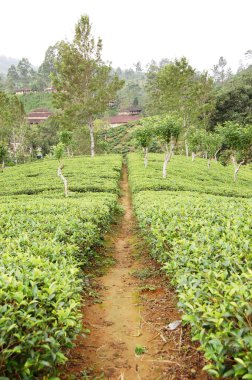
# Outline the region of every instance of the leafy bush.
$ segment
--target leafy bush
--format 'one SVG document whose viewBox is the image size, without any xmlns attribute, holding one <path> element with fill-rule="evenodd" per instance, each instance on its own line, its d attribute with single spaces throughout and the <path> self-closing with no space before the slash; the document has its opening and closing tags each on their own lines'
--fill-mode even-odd
<svg viewBox="0 0 252 380">
<path fill-rule="evenodd" d="M 197 160 L 196 165 L 182 157 L 175 157 L 171 163 L 170 174 L 166 180 L 158 179 L 161 169 L 159 155 L 151 155 L 149 168 L 143 172 L 141 160 L 137 155 L 131 155 L 129 159 L 130 179 L 134 194 L 134 207 L 143 234 L 150 245 L 152 254 L 158 261 L 164 264 L 164 269 L 178 293 L 179 307 L 183 312 L 183 321 L 191 325 L 193 339 L 199 341 L 208 363 L 205 368 L 212 376 L 236 379 L 252 379 L 252 338 L 251 327 L 252 309 L 251 305 L 252 289 L 252 200 L 247 198 L 251 197 L 251 167 L 244 168 L 240 178 L 240 183 L 234 184 L 227 173 L 230 168 L 224 168 L 217 164 L 211 172 L 203 169 L 204 160 Z M 185 191 L 191 188 L 193 192 Z M 169 189 L 178 191 L 164 191 Z M 218 196 L 211 194 L 223 194 Z M 162 187 L 163 191 L 158 191 Z"/>
<path fill-rule="evenodd" d="M 81 279 L 83 275 L 79 267 L 87 265 L 94 259 L 94 250 L 100 243 L 103 234 L 107 229 L 117 206 L 118 180 L 120 176 L 121 158 L 115 155 L 91 160 L 87 158 L 68 159 L 66 167 L 73 182 L 78 183 L 83 192 L 85 186 L 94 186 L 99 192 L 72 193 L 65 200 L 57 183 L 56 170 L 57 165 L 56 161 L 41 162 L 7 169 L 6 174 L 1 177 L 2 192 L 0 198 L 0 252 L 0 374 L 5 379 L 14 380 L 14 378 L 28 380 L 55 373 L 55 367 L 66 361 L 65 353 L 80 330 L 80 294 L 83 285 Z M 43 189 L 43 195 L 34 195 L 41 191 L 40 185 Z"/>
<path fill-rule="evenodd" d="M 236 378 L 240 376 L 252 374 L 251 367 L 251 351 L 252 345 L 251 324 L 252 309 L 251 305 L 252 289 L 252 248 L 251 244 L 252 238 L 252 204 L 251 200 L 231 199 L 201 194 L 200 200 L 195 194 L 176 192 L 142 192 L 134 196 L 134 201 L 137 217 L 147 239 L 151 245 L 154 257 L 164 264 L 164 268 L 171 279 L 172 284 L 178 289 L 179 307 L 183 309 L 183 321 L 191 323 L 193 339 L 200 341 L 201 347 L 210 363 L 205 367 L 211 375 Z"/>
<path fill-rule="evenodd" d="M 33 256 L 29 254 L 19 253 L 15 255 L 8 253 L 2 253 L 0 260 L 1 271 L 0 276 L 1 291 L 0 296 L 0 347 L 1 351 L 0 368 L 0 373 L 11 378 L 18 375 L 24 379 L 33 379 L 36 374 L 52 368 L 66 360 L 63 350 L 71 346 L 71 342 L 80 330 L 79 314 L 81 282 L 78 278 L 78 267 L 69 264 L 65 258 L 56 263 L 52 263 L 48 260 Z"/>
<path fill-rule="evenodd" d="M 141 155 L 133 153 L 127 156 L 129 171 L 129 179 L 132 191 L 136 192 L 144 190 L 155 190 L 192 191 L 200 193 L 204 193 L 227 196 L 252 197 L 252 164 L 242 168 L 239 174 L 239 179 L 236 184 L 233 181 L 233 166 L 223 167 L 219 162 L 213 163 L 211 169 L 207 169 L 207 160 L 199 158 L 193 162 L 185 157 L 181 156 L 174 156 L 169 164 L 166 180 L 162 178 L 163 154 L 149 154 L 148 165 L 147 169 L 143 168 Z"/>
</svg>

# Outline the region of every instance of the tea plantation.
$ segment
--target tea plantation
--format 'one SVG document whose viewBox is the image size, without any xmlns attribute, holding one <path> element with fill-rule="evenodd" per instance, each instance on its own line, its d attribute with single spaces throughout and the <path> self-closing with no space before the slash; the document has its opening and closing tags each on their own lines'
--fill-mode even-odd
<svg viewBox="0 0 252 380">
<path fill-rule="evenodd" d="M 64 175 L 68 178 L 70 194 L 68 198 L 64 198 L 62 184 L 57 175 L 57 161 L 51 160 L 8 168 L 0 175 L 0 247 L 1 251 L 0 264 L 0 369 L 1 379 L 32 379 L 53 373 L 56 366 L 66 361 L 65 350 L 71 346 L 73 340 L 80 331 L 80 308 L 81 292 L 84 287 L 82 270 L 93 258 L 93 251 L 99 245 L 102 235 L 107 229 L 117 207 L 117 195 L 122 161 L 120 156 L 110 155 L 104 157 L 80 157 L 65 160 Z"/>
<path fill-rule="evenodd" d="M 183 321 L 190 324 L 193 340 L 199 341 L 208 363 L 205 368 L 213 377 L 252 379 L 252 307 L 251 303 L 252 295 L 252 166 L 242 167 L 237 184 L 233 184 L 232 167 L 223 167 L 218 163 L 213 163 L 211 169 L 207 169 L 206 160 L 198 159 L 194 162 L 184 157 L 175 156 L 168 167 L 167 178 L 162 180 L 162 164 L 163 156 L 158 154 L 150 154 L 149 165 L 145 170 L 141 155 L 133 154 L 128 157 L 129 171 L 135 211 L 143 234 L 150 246 L 152 254 L 162 265 L 178 294 L 178 305 L 183 313 Z"/>
</svg>

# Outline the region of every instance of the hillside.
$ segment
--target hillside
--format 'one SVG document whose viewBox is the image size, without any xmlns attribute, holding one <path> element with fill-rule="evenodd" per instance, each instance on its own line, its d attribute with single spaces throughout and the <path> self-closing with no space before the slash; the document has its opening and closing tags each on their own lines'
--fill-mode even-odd
<svg viewBox="0 0 252 380">
<path fill-rule="evenodd" d="M 52 93 L 38 92 L 37 93 L 33 93 L 21 95 L 19 97 L 24 106 L 25 112 L 28 113 L 37 108 L 45 108 L 49 110 L 49 111 L 53 111 L 54 109 L 52 102 Z"/>
</svg>

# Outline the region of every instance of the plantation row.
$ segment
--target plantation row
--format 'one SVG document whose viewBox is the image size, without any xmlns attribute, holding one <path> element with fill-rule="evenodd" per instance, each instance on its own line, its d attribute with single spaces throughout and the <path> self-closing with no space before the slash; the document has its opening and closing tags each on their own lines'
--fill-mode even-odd
<svg viewBox="0 0 252 380">
<path fill-rule="evenodd" d="M 193 163 L 190 158 L 187 159 L 183 156 L 175 156 L 168 165 L 167 178 L 162 178 L 163 154 L 149 154 L 149 159 L 148 168 L 144 168 L 143 161 L 139 154 L 133 153 L 128 156 L 128 164 L 132 191 L 136 192 L 144 190 L 156 190 L 189 191 L 227 196 L 252 197 L 252 169 L 251 165 L 240 168 L 239 177 L 236 184 L 233 180 L 233 170 L 232 166 L 223 166 L 218 162 L 212 161 L 210 170 L 207 167 L 207 159 L 196 159 Z"/>
<path fill-rule="evenodd" d="M 72 182 L 78 183 L 81 193 L 73 192 L 64 200 L 62 185 L 56 174 L 57 163 L 54 161 L 37 163 L 7 170 L 17 179 L 17 186 L 11 190 L 25 193 L 29 187 L 34 195 L 40 187 L 43 178 L 50 180 L 42 187 L 47 191 L 42 195 L 0 196 L 0 248 L 1 252 L 0 263 L 1 270 L 0 277 L 1 290 L 0 295 L 0 374 L 7 379 L 19 378 L 32 379 L 47 373 L 53 374 L 55 366 L 65 362 L 65 352 L 80 330 L 80 316 L 79 312 L 81 293 L 85 286 L 82 268 L 94 261 L 93 251 L 100 243 L 102 235 L 106 230 L 117 207 L 118 182 L 120 174 L 121 160 L 120 156 L 108 156 L 101 167 L 101 159 L 78 158 L 65 161 L 65 171 L 72 174 Z M 34 181 L 32 176 L 29 184 L 18 180 L 28 175 L 38 173 L 39 181 Z M 94 182 L 97 193 L 84 192 L 87 186 L 91 187 Z M 1 178 L 2 182 L 8 183 L 8 178 Z M 103 191 L 109 189 L 110 193 Z"/>
<path fill-rule="evenodd" d="M 130 181 L 135 194 L 133 199 L 135 211 L 143 233 L 150 245 L 153 256 L 160 262 L 164 264 L 164 268 L 172 283 L 177 289 L 179 305 L 183 312 L 183 321 L 191 325 L 193 339 L 199 341 L 209 364 L 204 367 L 211 375 L 235 378 L 252 379 L 252 338 L 251 323 L 252 309 L 251 305 L 252 291 L 252 199 L 240 198 L 251 196 L 252 180 L 250 166 L 240 174 L 240 184 L 233 189 L 232 176 L 228 182 L 228 168 L 218 168 L 218 164 L 214 164 L 210 171 L 202 171 L 202 165 L 206 163 L 201 159 L 196 162 L 190 162 L 184 158 L 175 156 L 169 169 L 167 179 L 158 179 L 162 169 L 161 156 L 151 155 L 148 169 L 144 169 L 141 157 L 132 154 L 129 158 Z M 230 195 L 228 197 L 211 195 L 210 191 L 214 194 Z M 166 188 L 179 191 L 157 191 Z M 188 189 L 191 183 L 192 192 L 179 190 Z M 241 197 L 229 197 L 238 194 Z M 143 191 L 153 189 L 156 191 Z"/>
<path fill-rule="evenodd" d="M 68 179 L 70 192 L 85 192 L 89 191 L 94 192 L 118 192 L 118 178 L 121 168 L 121 156 L 111 155 L 106 156 L 97 156 L 94 161 L 89 157 L 82 157 L 68 158 L 65 162 L 65 166 L 63 170 L 64 176 Z M 0 176 L 0 195 L 38 194 L 49 191 L 62 192 L 62 183 L 57 177 L 57 161 L 51 160 L 46 161 L 41 161 L 23 165 L 21 170 L 20 166 L 5 169 L 4 174 Z"/>
</svg>

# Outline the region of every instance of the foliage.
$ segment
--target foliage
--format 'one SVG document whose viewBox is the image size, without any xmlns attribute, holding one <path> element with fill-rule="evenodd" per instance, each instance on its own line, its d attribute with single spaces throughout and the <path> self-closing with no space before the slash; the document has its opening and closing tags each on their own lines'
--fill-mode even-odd
<svg viewBox="0 0 252 380">
<path fill-rule="evenodd" d="M 199 341 L 209 363 L 205 368 L 213 375 L 239 378 L 251 372 L 249 368 L 251 361 L 251 331 L 250 327 L 251 309 L 250 301 L 252 292 L 251 281 L 251 222 L 251 200 L 231 199 L 201 194 L 200 198 L 190 193 L 142 192 L 134 197 L 135 210 L 145 237 L 151 245 L 153 254 L 160 262 L 164 263 L 164 268 L 178 291 L 179 307 L 183 309 L 183 319 L 185 323 L 191 323 L 193 339 Z"/>
<path fill-rule="evenodd" d="M 12 95 L 8 95 L 0 91 L 0 125 L 1 129 L 0 132 L 0 136 L 1 140 L 5 140 L 8 141 L 11 137 L 13 133 L 13 129 L 19 129 L 20 125 L 24 123 L 24 110 L 22 104 L 16 96 Z"/>
<path fill-rule="evenodd" d="M 234 88 L 222 93 L 218 95 L 216 103 L 216 108 L 211 118 L 211 123 L 213 126 L 219 123 L 223 123 L 226 121 L 231 121 L 242 124 L 252 123 L 252 88 L 240 87 L 242 88 Z"/>
<path fill-rule="evenodd" d="M 0 163 L 2 163 L 8 156 L 8 150 L 6 144 L 2 143 L 0 143 Z"/>
<path fill-rule="evenodd" d="M 91 25 L 88 16 L 82 16 L 76 26 L 74 39 L 72 43 L 62 42 L 58 44 L 58 60 L 56 64 L 56 73 L 52 73 L 52 82 L 57 91 L 53 94 L 54 98 L 55 106 L 60 109 L 66 110 L 81 124 L 88 124 L 90 129 L 91 141 L 91 155 L 94 155 L 93 126 L 94 119 L 100 116 L 108 107 L 109 101 L 113 101 L 117 91 L 123 86 L 123 82 L 119 80 L 117 76 L 111 76 L 111 67 L 104 64 L 101 59 L 102 42 L 100 38 L 96 43 L 91 33 Z"/>
<path fill-rule="evenodd" d="M 223 142 L 223 138 L 220 134 L 216 133 L 208 132 L 202 129 L 192 129 L 189 134 L 188 137 L 189 146 L 192 152 L 197 153 L 204 153 L 206 157 L 210 158 L 214 158 L 216 154 L 222 147 Z"/>
<path fill-rule="evenodd" d="M 69 190 L 74 193 L 78 192 L 83 193 L 91 191 L 96 192 L 106 192 L 117 193 L 118 189 L 117 184 L 120 177 L 120 170 L 122 160 L 120 156 L 114 155 L 107 155 L 106 158 L 99 156 L 92 160 L 88 157 L 80 157 L 68 158 L 64 160 L 64 172 L 69 181 Z M 55 180 L 55 172 L 56 160 L 39 160 L 39 161 L 6 169 L 5 175 L 0 177 L 0 195 L 40 194 L 50 192 L 54 194 L 61 191 L 61 184 L 60 180 Z"/>
<path fill-rule="evenodd" d="M 246 69 L 242 70 L 232 77 L 221 86 L 218 90 L 216 100 L 216 107 L 211 117 L 210 121 L 212 128 L 218 123 L 223 123 L 227 121 L 232 121 L 239 124 L 244 125 L 252 123 L 252 78 L 252 65 Z"/>
<path fill-rule="evenodd" d="M 214 163 L 212 170 L 205 170 L 206 165 L 205 160 L 200 158 L 193 163 L 182 156 L 175 155 L 173 160 L 170 161 L 169 178 L 165 179 L 160 178 L 162 169 L 163 158 L 163 154 L 159 154 L 153 153 L 149 154 L 149 162 L 147 170 L 142 167 L 142 156 L 136 153 L 132 153 L 127 156 L 127 160 L 129 169 L 129 180 L 133 193 L 145 190 L 156 190 L 191 191 L 197 194 L 202 193 L 221 195 L 230 197 L 235 196 L 247 198 L 252 197 L 252 173 L 251 166 L 244 167 L 240 174 L 239 181 L 233 184 L 232 177 L 233 170 L 231 165 L 223 166 L 218 162 Z"/>
<path fill-rule="evenodd" d="M 134 139 L 135 133 L 137 127 L 133 124 L 127 124 L 120 126 L 113 128 L 113 127 L 106 130 L 99 130 L 97 133 L 98 145 L 103 142 L 103 151 L 107 152 L 120 153 L 124 155 L 129 152 L 135 151 L 135 143 Z"/>
<path fill-rule="evenodd" d="M 248 162 L 252 160 L 252 125 L 243 127 L 236 123 L 230 121 L 218 126 L 216 129 L 219 134 L 223 137 L 223 142 L 225 146 L 226 150 L 229 150 L 231 155 L 235 156 L 236 161 L 240 161 L 244 160 Z"/>
<path fill-rule="evenodd" d="M 183 120 L 183 124 L 184 128 L 188 128 L 193 123 L 198 124 L 202 124 L 206 127 L 208 123 L 208 118 L 212 111 L 214 105 L 213 88 L 213 84 L 211 78 L 205 73 L 199 75 L 189 64 L 184 56 L 182 59 L 169 63 L 160 69 L 155 69 L 158 71 L 152 76 L 148 76 L 150 82 L 147 85 L 147 89 L 149 93 L 149 111 L 153 114 L 159 113 L 176 112 Z"/>
<path fill-rule="evenodd" d="M 69 146 L 71 144 L 72 138 L 72 132 L 67 130 L 62 130 L 59 135 L 60 139 L 61 142 L 67 146 Z"/>
<path fill-rule="evenodd" d="M 229 167 L 222 167 L 218 162 L 212 171 L 201 171 L 205 161 L 200 159 L 193 163 L 182 157 L 176 157 L 171 164 L 170 176 L 169 180 L 159 180 L 159 168 L 162 158 L 156 154 L 150 155 L 148 168 L 143 170 L 140 157 L 134 153 L 128 157 L 130 182 L 133 193 L 134 209 L 144 236 L 150 246 L 153 257 L 163 264 L 172 285 L 176 287 L 179 301 L 178 305 L 183 311 L 183 321 L 191 325 L 193 340 L 200 341 L 200 347 L 209 363 L 204 367 L 212 376 L 232 378 L 250 378 L 252 374 L 251 369 L 251 311 L 252 282 L 251 265 L 252 251 L 251 240 L 252 236 L 251 199 L 242 199 L 241 196 L 251 198 L 252 179 L 250 167 L 244 169 L 239 186 L 231 182 L 229 174 Z M 220 193 L 222 196 L 211 195 Z M 163 191 L 168 189 L 177 191 Z"/>
<path fill-rule="evenodd" d="M 1 375 L 6 375 L 12 377 L 20 376 L 24 379 L 33 379 L 36 374 L 46 371 L 51 371 L 57 364 L 65 363 L 66 357 L 61 350 L 71 346 L 71 341 L 80 330 L 78 311 L 80 299 L 80 281 L 77 277 L 78 270 L 75 266 L 71 265 L 63 258 L 57 263 L 53 263 L 48 260 L 26 253 L 18 253 L 14 256 L 8 252 L 1 254 L 1 273 L 0 277 L 1 287 L 0 307 L 1 311 L 1 350 L 0 369 Z"/>
<path fill-rule="evenodd" d="M 18 378 L 29 380 L 48 374 L 55 374 L 55 367 L 66 361 L 65 353 L 80 330 L 80 293 L 82 289 L 80 266 L 86 267 L 95 259 L 94 250 L 100 243 L 102 234 L 106 231 L 112 216 L 117 206 L 117 189 L 122 159 L 116 155 L 93 159 L 80 157 L 66 161 L 66 168 L 72 181 L 76 181 L 80 191 L 86 191 L 87 187 L 78 181 L 80 175 L 85 177 L 86 185 L 94 182 L 94 190 L 100 193 L 72 193 L 67 199 L 63 199 L 59 192 L 61 187 L 60 182 L 54 188 L 55 178 L 55 160 L 24 165 L 6 169 L 6 177 L 1 179 L 2 191 L 0 198 L 1 221 L 0 226 L 1 273 L 0 278 L 1 287 L 0 300 L 1 318 L 0 322 L 1 336 L 0 347 L 1 351 L 0 368 L 1 375 L 9 379 Z M 36 195 L 41 189 L 43 182 L 45 186 L 43 196 Z M 99 169 L 102 161 L 104 172 Z"/>
<path fill-rule="evenodd" d="M 222 85 L 230 76 L 230 69 L 226 68 L 227 64 L 227 63 L 226 59 L 222 56 L 221 56 L 218 61 L 218 63 L 214 65 L 212 70 L 215 83 L 219 85 Z"/>
<path fill-rule="evenodd" d="M 139 356 L 144 354 L 146 351 L 146 347 L 140 346 L 136 346 L 135 349 L 135 354 Z"/>
<path fill-rule="evenodd" d="M 143 148 L 148 148 L 151 142 L 152 136 L 153 136 L 153 132 L 150 127 L 146 126 L 147 127 L 143 126 L 142 127 L 138 127 L 135 132 L 135 137 L 137 141 L 139 146 Z"/>
<path fill-rule="evenodd" d="M 50 111 L 54 111 L 54 107 L 52 103 L 52 93 L 41 92 L 37 92 L 35 93 L 31 93 L 20 95 L 18 96 L 20 100 L 23 104 L 25 112 L 28 113 L 37 108 L 45 108 L 49 110 Z"/>
<path fill-rule="evenodd" d="M 62 142 L 58 143 L 54 148 L 54 157 L 60 162 L 62 160 L 65 150 L 65 144 Z"/>
<path fill-rule="evenodd" d="M 181 131 L 181 120 L 176 116 L 169 114 L 159 117 L 155 117 L 154 125 L 155 129 L 155 132 L 157 136 L 163 144 L 169 144 L 172 139 L 177 140 Z"/>
</svg>

